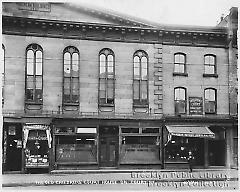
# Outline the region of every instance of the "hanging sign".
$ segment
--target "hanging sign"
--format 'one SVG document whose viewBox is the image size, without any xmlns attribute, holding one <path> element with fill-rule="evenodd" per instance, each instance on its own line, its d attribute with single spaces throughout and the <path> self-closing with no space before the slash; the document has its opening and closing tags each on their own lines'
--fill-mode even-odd
<svg viewBox="0 0 240 192">
<path fill-rule="evenodd" d="M 202 115 L 203 113 L 203 101 L 202 97 L 189 97 L 189 114 L 192 115 Z"/>
</svg>

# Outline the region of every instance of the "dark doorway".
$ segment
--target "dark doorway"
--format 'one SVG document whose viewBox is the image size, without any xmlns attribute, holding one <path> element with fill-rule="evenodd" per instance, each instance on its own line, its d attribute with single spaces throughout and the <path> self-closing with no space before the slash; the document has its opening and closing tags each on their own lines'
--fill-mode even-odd
<svg viewBox="0 0 240 192">
<path fill-rule="evenodd" d="M 117 166 L 119 153 L 118 148 L 119 144 L 118 131 L 118 127 L 100 127 L 99 134 L 100 136 L 99 141 L 99 145 L 100 167 L 115 167 Z"/>
<path fill-rule="evenodd" d="M 22 128 L 20 124 L 10 124 L 6 126 L 5 127 L 5 136 L 7 137 L 6 148 L 6 171 L 21 171 L 22 165 Z"/>
<path fill-rule="evenodd" d="M 209 149 L 209 165 L 212 166 L 224 166 L 225 164 L 225 144 L 224 140 L 209 140 L 208 147 L 209 147 L 208 151 Z"/>
</svg>

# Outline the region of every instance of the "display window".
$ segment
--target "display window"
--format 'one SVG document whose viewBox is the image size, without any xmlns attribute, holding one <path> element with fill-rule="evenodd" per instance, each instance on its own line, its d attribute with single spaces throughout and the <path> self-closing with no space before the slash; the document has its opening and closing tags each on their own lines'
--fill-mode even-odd
<svg viewBox="0 0 240 192">
<path fill-rule="evenodd" d="M 45 130 L 29 130 L 28 136 L 26 144 L 25 153 L 25 164 L 26 168 L 30 168 L 47 167 L 49 166 L 49 148 L 47 134 Z"/>
<path fill-rule="evenodd" d="M 159 128 L 129 128 L 123 127 L 125 128 L 121 128 L 121 137 L 120 158 L 120 163 L 123 164 L 160 164 L 160 141 Z"/>
<path fill-rule="evenodd" d="M 62 135 L 56 136 L 56 162 L 61 163 L 97 163 L 97 142 L 95 134 L 80 134 L 78 135 L 74 135 L 70 136 L 66 135 Z"/>
<path fill-rule="evenodd" d="M 166 163 L 187 163 L 189 152 L 191 152 L 193 160 L 195 165 L 203 165 L 204 163 L 204 141 L 202 138 L 184 137 L 172 136 L 172 137 L 168 144 L 166 145 L 165 150 L 165 159 Z"/>
</svg>

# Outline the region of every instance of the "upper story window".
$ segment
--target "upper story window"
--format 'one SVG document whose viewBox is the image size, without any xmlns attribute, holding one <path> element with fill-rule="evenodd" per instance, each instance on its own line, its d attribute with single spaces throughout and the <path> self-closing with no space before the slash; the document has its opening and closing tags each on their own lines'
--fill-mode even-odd
<svg viewBox="0 0 240 192">
<path fill-rule="evenodd" d="M 216 94 L 217 93 L 216 89 L 212 88 L 208 88 L 204 90 L 204 94 L 205 106 L 205 113 L 208 114 L 210 113 L 215 114 L 217 110 Z"/>
<path fill-rule="evenodd" d="M 216 74 L 216 56 L 214 55 L 205 55 L 204 58 L 204 74 L 208 74 L 212 75 Z"/>
<path fill-rule="evenodd" d="M 186 73 L 186 55 L 183 53 L 178 53 L 174 54 L 174 73 L 177 74 L 182 74 Z"/>
<path fill-rule="evenodd" d="M 63 103 L 65 104 L 70 103 L 74 104 L 75 103 L 79 103 L 79 53 L 78 49 L 72 46 L 68 46 L 70 47 L 66 47 L 63 52 L 63 65 L 64 69 L 63 86 Z"/>
<path fill-rule="evenodd" d="M 37 44 L 32 44 L 28 46 L 26 50 L 26 58 L 27 56 L 26 63 L 26 102 L 42 103 L 43 87 L 42 85 L 43 81 L 42 71 L 43 65 L 43 50 L 41 46 Z"/>
<path fill-rule="evenodd" d="M 102 50 L 101 50 L 99 54 L 99 104 L 106 104 L 113 105 L 114 103 L 114 99 L 115 75 L 115 63 L 114 52 L 110 49 L 106 48 Z"/>
<path fill-rule="evenodd" d="M 2 79 L 2 104 L 4 101 L 4 91 L 5 77 L 5 48 L 3 44 L 2 46 L 2 58 L 1 56 L 2 60 L 1 65 Z"/>
<path fill-rule="evenodd" d="M 175 113 L 178 114 L 185 114 L 186 112 L 186 103 L 187 105 L 186 98 L 186 88 L 180 87 L 178 87 L 174 89 L 174 95 L 175 109 Z"/>
<path fill-rule="evenodd" d="M 147 105 L 148 103 L 148 56 L 146 52 L 140 50 L 134 53 L 133 58 L 134 64 L 133 62 L 134 67 L 133 74 L 133 104 L 136 105 Z"/>
</svg>

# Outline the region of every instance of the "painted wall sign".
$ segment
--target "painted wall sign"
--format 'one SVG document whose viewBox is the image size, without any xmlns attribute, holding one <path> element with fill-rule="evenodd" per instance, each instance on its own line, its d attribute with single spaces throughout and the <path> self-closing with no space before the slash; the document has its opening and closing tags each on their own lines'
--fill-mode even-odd
<svg viewBox="0 0 240 192">
<path fill-rule="evenodd" d="M 202 115 L 203 113 L 203 101 L 202 97 L 189 97 L 189 114 L 192 115 Z"/>
<path fill-rule="evenodd" d="M 20 2 L 22 3 L 18 3 L 20 11 L 21 10 L 37 11 L 42 12 L 50 12 L 51 9 L 50 4 L 51 3 L 39 3 L 27 2 L 29 3 L 25 2 Z"/>
</svg>

